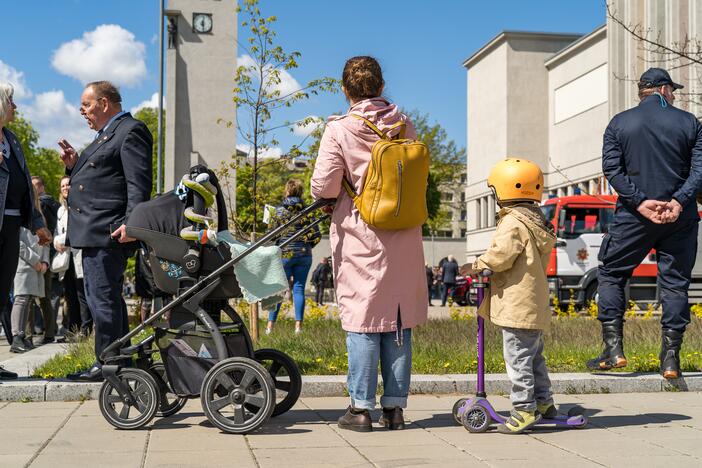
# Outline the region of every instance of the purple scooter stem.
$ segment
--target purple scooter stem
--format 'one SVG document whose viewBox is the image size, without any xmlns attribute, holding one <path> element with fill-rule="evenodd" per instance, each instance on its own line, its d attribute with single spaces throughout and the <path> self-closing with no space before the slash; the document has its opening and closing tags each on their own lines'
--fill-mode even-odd
<svg viewBox="0 0 702 468">
<path fill-rule="evenodd" d="M 488 416 L 486 423 L 479 428 L 468 427 L 469 423 L 463 422 L 464 426 L 471 432 L 485 432 L 492 421 L 498 424 L 504 424 L 506 419 L 497 412 L 486 398 L 485 385 L 485 372 L 484 351 L 485 329 L 484 319 L 478 315 L 477 351 L 478 355 L 477 381 L 476 396 L 463 401 L 459 400 L 454 407 L 454 416 L 459 422 L 463 421 L 463 413 L 480 406 Z M 553 425 L 574 428 L 583 428 L 587 423 L 587 419 L 584 415 L 578 414 L 570 415 L 559 415 L 551 419 L 542 418 L 536 425 Z M 489 270 L 484 270 L 478 277 L 478 281 L 474 284 L 476 288 L 476 303 L 478 310 L 485 297 L 485 289 L 487 285 L 486 277 L 493 273 Z"/>
</svg>

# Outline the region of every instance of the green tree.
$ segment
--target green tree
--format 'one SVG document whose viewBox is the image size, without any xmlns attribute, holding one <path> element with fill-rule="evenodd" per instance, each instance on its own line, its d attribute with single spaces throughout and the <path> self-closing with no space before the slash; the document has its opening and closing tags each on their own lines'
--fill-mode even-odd
<svg viewBox="0 0 702 468">
<path fill-rule="evenodd" d="M 152 157 L 152 190 L 151 194 L 152 198 L 156 194 L 157 174 L 158 170 L 157 161 L 157 148 L 158 126 L 158 109 L 149 107 L 145 107 L 135 113 L 134 118 L 138 119 L 145 123 L 152 135 L 153 140 Z M 164 113 L 164 130 L 165 128 L 165 111 Z M 163 167 L 162 169 L 162 177 L 163 175 Z"/>
<path fill-rule="evenodd" d="M 20 114 L 7 126 L 17 137 L 22 148 L 31 176 L 40 176 L 44 180 L 46 191 L 58 200 L 60 180 L 65 173 L 65 170 L 60 158 L 58 151 L 51 149 L 38 147 L 39 134 L 33 127 L 29 121 L 25 119 Z"/>
<path fill-rule="evenodd" d="M 233 102 L 237 107 L 237 129 L 242 141 L 250 146 L 253 161 L 251 176 L 251 230 L 255 233 L 257 229 L 259 199 L 258 201 L 259 158 L 261 153 L 279 144 L 275 136 L 275 131 L 298 123 L 287 123 L 277 126 L 270 121 L 277 109 L 288 107 L 323 91 L 336 92 L 337 84 L 335 79 L 326 77 L 308 82 L 305 86 L 297 90 L 283 94 L 280 89 L 282 72 L 297 68 L 301 53 L 296 51 L 288 53 L 279 45 L 275 43 L 276 34 L 272 27 L 277 19 L 275 16 L 264 17 L 258 6 L 258 0 L 242 0 L 237 8 L 237 12 L 242 13 L 244 18 L 240 25 L 244 28 L 248 28 L 249 34 L 245 46 L 241 45 L 250 58 L 251 63 L 239 66 L 236 71 Z M 307 118 L 299 123 L 304 124 L 312 123 L 313 118 Z M 296 147 L 287 153 L 293 155 L 299 153 Z M 234 122 L 225 122 L 229 126 L 233 126 Z M 237 204 L 247 201 L 237 199 Z M 223 171 L 221 175 L 229 175 Z M 234 161 L 234 167 L 238 164 Z"/>
</svg>

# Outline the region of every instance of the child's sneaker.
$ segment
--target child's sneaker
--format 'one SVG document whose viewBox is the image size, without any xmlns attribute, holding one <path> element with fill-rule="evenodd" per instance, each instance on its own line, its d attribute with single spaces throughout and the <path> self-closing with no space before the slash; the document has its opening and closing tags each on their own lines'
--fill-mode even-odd
<svg viewBox="0 0 702 468">
<path fill-rule="evenodd" d="M 519 434 L 530 428 L 542 419 L 542 415 L 538 411 L 527 412 L 529 411 L 512 410 L 509 418 L 504 423 L 497 426 L 497 431 L 506 434 Z"/>
<path fill-rule="evenodd" d="M 543 418 L 548 419 L 555 419 L 558 415 L 557 409 L 553 403 L 537 403 L 537 412 L 541 414 Z"/>
</svg>

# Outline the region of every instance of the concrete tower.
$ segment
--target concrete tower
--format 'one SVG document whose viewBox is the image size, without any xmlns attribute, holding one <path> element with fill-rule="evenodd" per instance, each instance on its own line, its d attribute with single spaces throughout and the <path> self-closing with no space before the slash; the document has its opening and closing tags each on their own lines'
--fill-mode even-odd
<svg viewBox="0 0 702 468">
<path fill-rule="evenodd" d="M 164 180 L 165 190 L 171 190 L 192 165 L 199 163 L 218 170 L 222 162 L 230 161 L 236 150 L 236 130 L 218 122 L 236 122 L 236 110 L 232 100 L 233 81 L 237 65 L 237 17 L 235 0 L 168 0 L 167 25 L 168 46 L 166 63 L 165 172 Z"/>
</svg>

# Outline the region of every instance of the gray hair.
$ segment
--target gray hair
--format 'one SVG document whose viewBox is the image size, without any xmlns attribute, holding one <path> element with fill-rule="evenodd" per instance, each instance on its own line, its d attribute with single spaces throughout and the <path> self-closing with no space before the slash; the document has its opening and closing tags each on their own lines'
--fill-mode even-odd
<svg viewBox="0 0 702 468">
<path fill-rule="evenodd" d="M 0 127 L 2 127 L 8 122 L 11 110 L 12 110 L 11 98 L 13 97 L 14 91 L 14 87 L 10 83 L 6 82 L 0 81 Z"/>
</svg>

